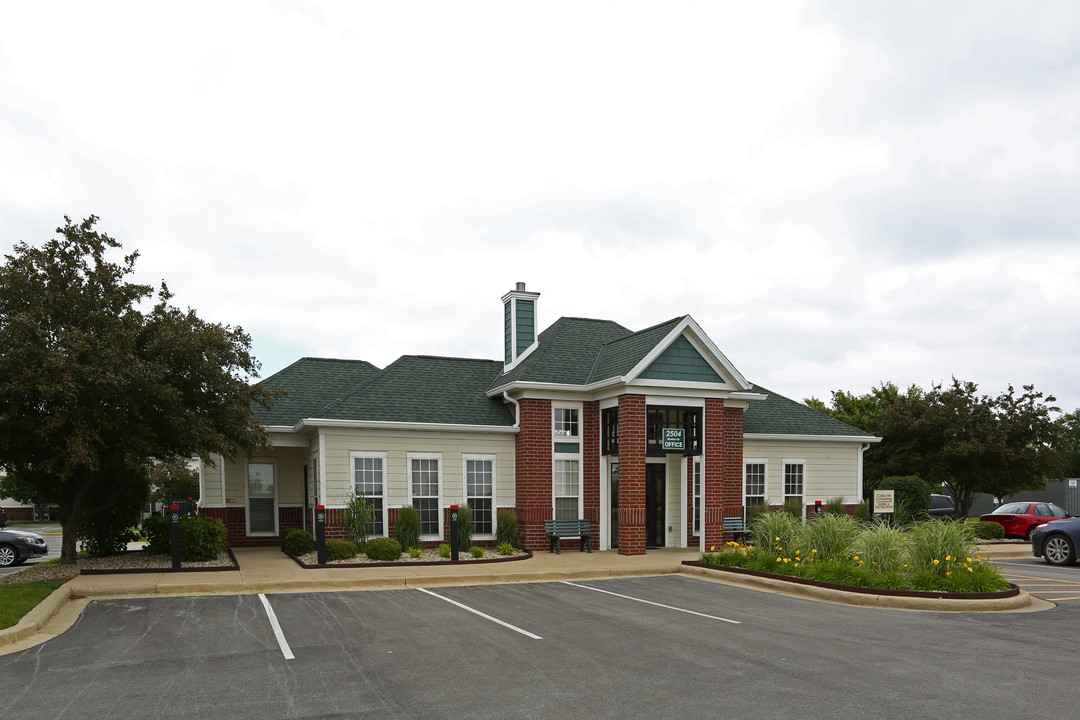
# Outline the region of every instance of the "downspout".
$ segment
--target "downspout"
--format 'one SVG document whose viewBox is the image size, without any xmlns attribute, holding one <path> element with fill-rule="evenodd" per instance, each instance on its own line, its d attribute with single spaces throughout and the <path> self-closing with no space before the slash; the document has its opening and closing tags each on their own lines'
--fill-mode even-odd
<svg viewBox="0 0 1080 720">
<path fill-rule="evenodd" d="M 871 444 L 869 443 L 862 443 L 860 447 L 858 459 L 858 494 L 857 499 L 858 503 L 864 502 L 864 460 L 863 458 L 865 450 L 869 449 Z"/>
<path fill-rule="evenodd" d="M 514 406 L 515 421 L 512 427 L 515 429 L 519 429 L 520 425 L 520 406 L 519 402 L 510 397 L 507 391 L 503 390 L 503 394 L 504 400 Z"/>
</svg>

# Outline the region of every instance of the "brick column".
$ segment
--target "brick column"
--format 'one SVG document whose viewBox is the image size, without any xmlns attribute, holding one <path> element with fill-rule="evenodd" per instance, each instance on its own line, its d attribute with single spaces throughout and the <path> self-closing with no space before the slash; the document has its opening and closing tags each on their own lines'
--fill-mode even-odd
<svg viewBox="0 0 1080 720">
<path fill-rule="evenodd" d="M 583 495 L 584 517 L 590 521 L 595 531 L 599 533 L 601 484 L 600 471 L 600 420 L 599 403 L 595 401 L 583 402 L 583 407 L 580 428 L 582 443 Z"/>
<path fill-rule="evenodd" d="M 520 430 L 516 440 L 515 465 L 516 483 L 515 487 L 516 507 L 519 536 L 524 547 L 534 551 L 546 550 L 544 520 L 553 518 L 552 493 L 552 410 L 550 400 L 523 399 L 519 402 L 520 420 Z"/>
<path fill-rule="evenodd" d="M 639 555 L 645 553 L 645 463 L 646 441 L 646 408 L 644 395 L 625 394 L 618 398 L 619 481 L 618 514 L 618 553 L 622 555 Z"/>
<path fill-rule="evenodd" d="M 703 477 L 705 486 L 703 501 L 705 508 L 705 548 L 718 547 L 732 537 L 723 535 L 722 524 L 725 511 L 730 514 L 743 512 L 742 500 L 743 422 L 743 410 L 739 408 L 726 408 L 722 400 L 707 398 L 705 402 L 704 468 Z"/>
</svg>

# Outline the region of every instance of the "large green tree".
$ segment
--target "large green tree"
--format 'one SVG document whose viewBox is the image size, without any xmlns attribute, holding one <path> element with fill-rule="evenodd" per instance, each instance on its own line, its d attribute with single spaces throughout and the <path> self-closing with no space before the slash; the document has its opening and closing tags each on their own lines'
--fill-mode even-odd
<svg viewBox="0 0 1080 720">
<path fill-rule="evenodd" d="M 76 223 L 67 218 L 54 237 L 38 247 L 19 241 L 0 269 L 0 458 L 0 467 L 8 473 L 0 494 L 59 507 L 63 529 L 61 563 L 75 563 L 77 532 L 88 517 L 108 512 L 134 495 L 146 499 L 152 463 L 220 453 L 227 457 L 250 453 L 267 442 L 266 433 L 252 415 L 255 403 L 269 407 L 273 393 L 252 382 L 260 367 L 250 353 L 250 338 L 241 328 L 202 321 L 192 309 L 182 310 L 170 304 L 171 295 L 163 282 L 156 294 L 151 286 L 129 282 L 139 253 L 123 254 L 119 242 L 95 229 L 96 216 Z"/>
<path fill-rule="evenodd" d="M 1019 393 L 1011 386 L 996 396 L 980 395 L 976 383 L 953 379 L 950 385 L 938 384 L 919 396 L 901 396 L 885 407 L 881 415 L 878 432 L 884 438 L 880 450 L 886 474 L 917 474 L 933 486 L 945 486 L 953 497 L 960 515 L 966 514 L 976 493 L 983 492 L 1002 497 L 1024 489 L 1038 489 L 1050 478 L 1061 477 L 1062 464 L 1060 455 L 1061 427 L 1050 415 L 1060 410 L 1051 404 L 1056 398 L 1039 393 L 1029 384 Z"/>
<path fill-rule="evenodd" d="M 1064 477 L 1076 478 L 1080 477 L 1080 408 L 1061 417 L 1062 440 L 1061 451 L 1064 465 L 1063 472 Z"/>
</svg>

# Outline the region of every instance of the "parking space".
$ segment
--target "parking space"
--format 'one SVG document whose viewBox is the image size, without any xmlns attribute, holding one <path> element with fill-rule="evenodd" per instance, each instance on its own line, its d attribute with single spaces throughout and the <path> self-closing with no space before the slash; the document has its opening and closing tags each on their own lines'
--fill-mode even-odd
<svg viewBox="0 0 1080 720">
<path fill-rule="evenodd" d="M 1080 601 L 1080 565 L 1066 566 L 1052 566 L 1042 560 L 1033 557 L 1012 559 L 998 562 L 1007 580 L 1015 584 L 1032 595 L 1051 602 L 1073 602 Z"/>
<path fill-rule="evenodd" d="M 1043 613 L 955 614 L 869 610 L 761 593 L 684 576 L 378 591 L 93 601 L 70 631 L 30 650 L 0 658 L 0 679 L 8 716 L 24 718 L 227 717 L 231 719 L 346 716 L 406 718 L 523 717 L 756 716 L 790 718 L 872 710 L 880 718 L 920 717 L 928 707 L 964 708 L 955 718 L 1023 711 L 1015 690 L 1032 670 L 1036 652 L 1072 651 L 1061 630 L 1080 618 L 1080 604 Z M 1055 696 L 1070 697 L 1071 684 L 1055 677 L 1041 681 L 1052 714 Z M 994 678 L 993 684 L 937 682 L 943 672 L 967 678 Z"/>
</svg>

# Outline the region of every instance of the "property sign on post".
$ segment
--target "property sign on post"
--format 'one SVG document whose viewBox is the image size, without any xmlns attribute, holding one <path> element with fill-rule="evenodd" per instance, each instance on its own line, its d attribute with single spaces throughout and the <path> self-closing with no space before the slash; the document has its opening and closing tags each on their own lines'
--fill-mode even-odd
<svg viewBox="0 0 1080 720">
<path fill-rule="evenodd" d="M 685 433 L 684 429 L 678 428 L 664 428 L 662 431 L 662 446 L 664 451 L 681 451 L 685 450 Z"/>
<path fill-rule="evenodd" d="M 873 495 L 873 513 L 877 514 L 890 513 L 895 513 L 894 490 L 874 490 Z"/>
</svg>

